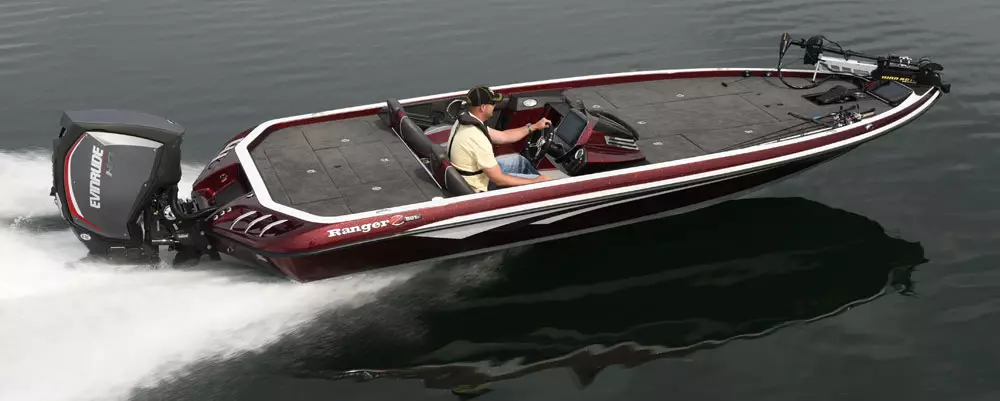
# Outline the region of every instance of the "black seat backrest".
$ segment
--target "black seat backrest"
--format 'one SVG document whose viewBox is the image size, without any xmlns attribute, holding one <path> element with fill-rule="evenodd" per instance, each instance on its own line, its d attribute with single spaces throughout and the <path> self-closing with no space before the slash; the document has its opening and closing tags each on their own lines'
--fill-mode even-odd
<svg viewBox="0 0 1000 401">
<path fill-rule="evenodd" d="M 405 118 L 401 121 L 399 134 L 403 140 L 419 157 L 428 158 L 437 165 L 446 157 L 444 149 L 440 146 L 434 144 L 412 119 L 408 118 Z"/>
<path fill-rule="evenodd" d="M 431 163 L 430 168 L 436 172 L 431 175 L 440 174 L 440 169 L 444 167 L 444 188 L 454 195 L 466 195 L 476 193 L 457 170 L 447 162 L 446 150 L 440 146 L 433 143 L 412 119 L 407 117 L 404 109 L 396 99 L 388 99 L 386 111 L 389 125 L 418 157 L 430 159 Z"/>
<path fill-rule="evenodd" d="M 387 111 L 390 124 L 393 129 L 408 146 L 418 157 L 430 159 L 436 167 L 446 156 L 444 151 L 441 147 L 434 144 L 412 119 L 408 117 L 399 102 L 393 98 L 387 101 Z"/>
<path fill-rule="evenodd" d="M 467 195 L 476 193 L 473 189 L 458 171 L 455 167 L 449 165 L 445 171 L 445 187 L 450 193 L 456 196 Z"/>
<path fill-rule="evenodd" d="M 400 132 L 400 125 L 401 121 L 406 115 L 405 111 L 399 101 L 395 99 L 388 99 L 386 112 L 388 119 L 388 124 L 396 133 Z"/>
</svg>

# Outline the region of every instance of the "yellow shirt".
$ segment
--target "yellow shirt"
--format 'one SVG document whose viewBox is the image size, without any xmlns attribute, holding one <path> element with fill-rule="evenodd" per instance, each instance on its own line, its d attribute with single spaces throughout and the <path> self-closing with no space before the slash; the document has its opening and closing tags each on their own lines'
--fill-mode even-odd
<svg viewBox="0 0 1000 401">
<path fill-rule="evenodd" d="M 450 145 L 449 150 L 450 160 L 453 165 L 462 171 L 471 172 L 487 169 L 497 165 L 492 145 L 488 137 L 481 132 L 477 127 L 470 125 L 457 125 L 457 129 L 453 129 L 449 141 Z M 476 192 L 487 191 L 489 179 L 485 172 L 472 176 L 462 176 Z"/>
</svg>

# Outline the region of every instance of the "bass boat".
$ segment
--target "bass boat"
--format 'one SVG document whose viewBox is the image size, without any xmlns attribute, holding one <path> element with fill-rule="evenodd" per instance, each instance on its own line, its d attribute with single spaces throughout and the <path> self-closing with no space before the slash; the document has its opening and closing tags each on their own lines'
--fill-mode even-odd
<svg viewBox="0 0 1000 401">
<path fill-rule="evenodd" d="M 378 268 L 456 257 L 570 236 L 688 211 L 738 196 L 830 160 L 913 121 L 951 90 L 942 80 L 940 63 L 892 55 L 873 56 L 848 50 L 822 36 L 794 40 L 786 33 L 781 36 L 777 68 L 713 68 L 627 72 L 538 81 L 492 87 L 505 98 L 486 125 L 498 129 L 523 126 L 545 116 L 553 126 L 530 134 L 523 142 L 495 146 L 495 155 L 522 154 L 551 181 L 475 193 L 446 156 L 448 140 L 464 107 L 464 91 L 382 102 L 266 121 L 239 134 L 223 145 L 194 182 L 189 197 L 178 197 L 183 126 L 165 118 L 128 110 L 79 110 L 63 112 L 60 134 L 53 141 L 53 185 L 51 193 L 62 216 L 95 258 L 124 263 L 159 263 L 163 249 L 174 253 L 173 264 L 188 264 L 225 256 L 298 281 L 310 281 Z M 784 69 L 781 63 L 792 44 L 804 49 L 803 63 L 816 68 Z"/>
</svg>

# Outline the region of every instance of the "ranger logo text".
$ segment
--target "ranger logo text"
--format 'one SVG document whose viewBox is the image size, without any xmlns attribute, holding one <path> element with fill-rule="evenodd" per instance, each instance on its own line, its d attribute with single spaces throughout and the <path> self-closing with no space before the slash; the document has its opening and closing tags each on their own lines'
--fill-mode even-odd
<svg viewBox="0 0 1000 401">
<path fill-rule="evenodd" d="M 353 226 L 340 229 L 334 229 L 328 230 L 329 237 L 335 237 L 347 234 L 356 233 L 366 233 L 371 231 L 373 229 L 388 227 L 389 220 L 382 220 Z"/>
</svg>

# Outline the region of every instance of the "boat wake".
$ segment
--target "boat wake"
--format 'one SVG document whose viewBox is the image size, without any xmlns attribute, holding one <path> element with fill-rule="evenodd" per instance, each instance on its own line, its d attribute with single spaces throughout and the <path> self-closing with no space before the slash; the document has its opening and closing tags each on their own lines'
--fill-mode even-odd
<svg viewBox="0 0 1000 401">
<path fill-rule="evenodd" d="M 74 263 L 87 253 L 59 218 L 53 202 L 48 196 L 51 170 L 48 153 L 0 153 L 0 184 L 8 195 L 0 198 L 0 293 L 0 361 L 0 399 L 35 400 L 123 399 L 138 387 L 148 387 L 184 374 L 186 366 L 263 349 L 327 309 L 355 306 L 375 301 L 379 291 L 406 280 L 422 268 L 412 268 L 305 284 L 263 277 L 252 271 L 223 263 L 203 263 L 196 269 L 132 267 Z M 190 193 L 190 182 L 201 168 L 185 165 L 181 192 Z"/>
</svg>

